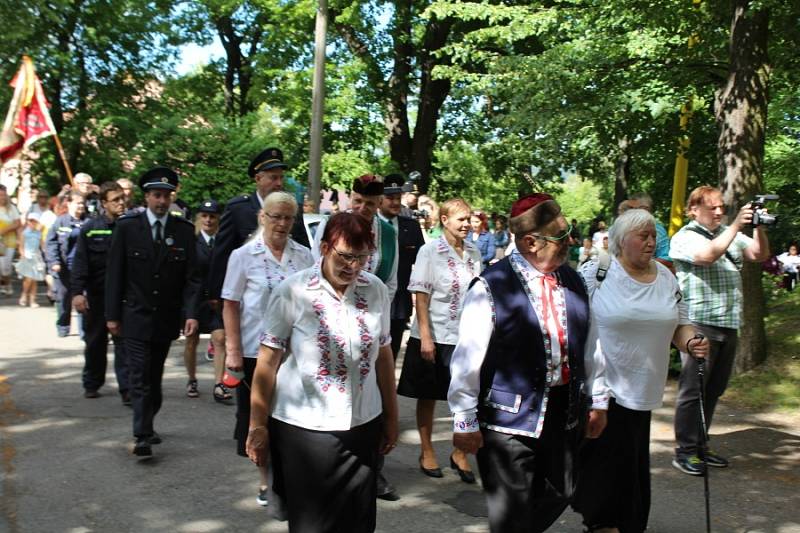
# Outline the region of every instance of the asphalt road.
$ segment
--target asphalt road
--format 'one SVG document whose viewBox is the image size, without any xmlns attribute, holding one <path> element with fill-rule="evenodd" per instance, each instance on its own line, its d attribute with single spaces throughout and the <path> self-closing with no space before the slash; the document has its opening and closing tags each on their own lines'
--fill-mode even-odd
<svg viewBox="0 0 800 533">
<path fill-rule="evenodd" d="M 165 442 L 155 447 L 155 459 L 143 462 L 131 456 L 131 410 L 120 403 L 111 364 L 100 399 L 83 399 L 81 385 L 82 343 L 76 335 L 60 339 L 55 334 L 55 312 L 51 307 L 19 308 L 14 297 L 1 297 L 0 302 L 0 445 L 2 461 L 0 492 L 0 532 L 220 532 L 224 531 L 287 532 L 286 524 L 274 520 L 255 501 L 258 479 L 256 470 L 246 459 L 236 456 L 232 436 L 235 407 L 215 403 L 211 395 L 212 367 L 199 355 L 200 399 L 187 399 L 184 390 L 186 378 L 182 363 L 182 341 L 174 343 L 165 371 L 163 408 L 155 423 Z M 711 506 L 714 532 L 800 533 L 800 417 L 791 415 L 777 417 L 735 412 L 722 405 L 712 432 L 714 449 L 732 460 L 732 468 L 711 471 Z M 417 468 L 418 451 L 413 402 L 401 398 L 401 443 L 386 461 L 385 474 L 399 488 L 400 501 L 378 503 L 378 532 L 452 532 L 475 533 L 488 531 L 485 504 L 479 486 L 465 486 L 449 468 L 441 480 L 424 477 Z M 671 396 L 668 392 L 668 404 L 654 413 L 652 435 L 653 502 L 649 532 L 704 532 L 703 480 L 682 474 L 671 468 Z M 451 435 L 446 407 L 438 406 L 435 437 L 441 466 L 447 466 Z M 568 510 L 550 531 L 581 532 L 580 517 Z"/>
</svg>

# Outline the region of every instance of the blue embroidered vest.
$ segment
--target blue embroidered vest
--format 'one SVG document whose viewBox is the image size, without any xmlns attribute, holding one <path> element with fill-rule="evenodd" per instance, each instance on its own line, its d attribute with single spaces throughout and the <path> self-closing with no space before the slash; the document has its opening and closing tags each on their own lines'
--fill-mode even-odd
<svg viewBox="0 0 800 533">
<path fill-rule="evenodd" d="M 547 366 L 543 336 L 538 319 L 520 279 L 511 266 L 509 259 L 505 258 L 491 266 L 481 274 L 490 292 L 495 316 L 495 326 L 481 370 L 478 415 L 481 425 L 501 432 L 533 436 L 538 422 L 541 402 L 545 394 Z M 584 360 L 584 349 L 589 329 L 589 314 L 588 297 L 582 279 L 572 268 L 563 265 L 555 273 L 564 291 L 567 313 L 568 358 L 570 370 L 568 427 L 583 426 L 588 405 L 583 389 L 585 381 Z"/>
</svg>

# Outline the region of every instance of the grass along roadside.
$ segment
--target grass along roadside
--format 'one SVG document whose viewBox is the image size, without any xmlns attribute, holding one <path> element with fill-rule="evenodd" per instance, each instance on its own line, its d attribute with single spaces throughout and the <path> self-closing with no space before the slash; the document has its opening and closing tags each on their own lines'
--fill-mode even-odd
<svg viewBox="0 0 800 533">
<path fill-rule="evenodd" d="M 768 306 L 769 313 L 765 323 L 768 342 L 768 357 L 764 364 L 750 371 L 733 376 L 724 397 L 727 403 L 750 410 L 787 412 L 800 409 L 800 290 L 796 290 L 772 301 Z"/>
</svg>

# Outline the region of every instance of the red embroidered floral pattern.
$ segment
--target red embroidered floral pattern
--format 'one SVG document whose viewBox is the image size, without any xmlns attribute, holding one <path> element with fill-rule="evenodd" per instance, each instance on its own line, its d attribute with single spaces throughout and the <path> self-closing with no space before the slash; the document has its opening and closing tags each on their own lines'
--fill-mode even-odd
<svg viewBox="0 0 800 533">
<path fill-rule="evenodd" d="M 323 392 L 328 392 L 331 386 L 335 387 L 338 391 L 343 393 L 347 390 L 345 386 L 348 375 L 348 371 L 345 359 L 345 344 L 343 336 L 332 333 L 328 320 L 328 313 L 326 304 L 322 302 L 319 296 L 312 301 L 313 308 L 319 322 L 319 326 L 317 334 L 317 344 L 320 351 L 320 359 L 316 379 Z M 338 301 L 332 299 L 328 304 L 333 304 L 333 318 L 340 317 L 341 306 Z"/>
<path fill-rule="evenodd" d="M 355 291 L 355 306 L 357 311 L 356 320 L 358 327 L 360 344 L 359 359 L 359 385 L 362 389 L 367 376 L 371 369 L 371 358 L 370 354 L 372 345 L 374 341 L 374 337 L 369 331 L 365 317 L 368 310 L 368 305 L 366 300 L 360 292 Z"/>
</svg>

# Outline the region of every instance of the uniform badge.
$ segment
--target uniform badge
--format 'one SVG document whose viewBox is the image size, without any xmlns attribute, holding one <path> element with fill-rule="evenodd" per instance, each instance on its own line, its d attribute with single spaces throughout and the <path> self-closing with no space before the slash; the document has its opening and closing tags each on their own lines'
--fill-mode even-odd
<svg viewBox="0 0 800 533">
<path fill-rule="evenodd" d="M 172 246 L 174 243 L 174 239 L 173 241 L 172 237 L 167 237 L 165 240 L 165 242 L 167 246 Z"/>
<path fill-rule="evenodd" d="M 161 180 L 162 183 L 168 183 L 168 181 L 169 181 L 167 177 L 162 177 Z"/>
</svg>

